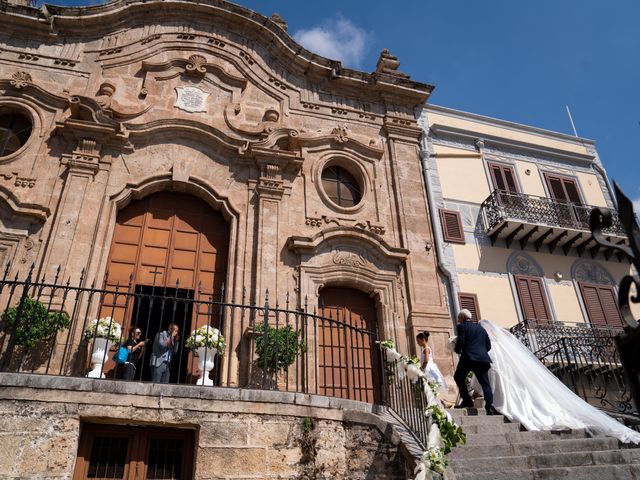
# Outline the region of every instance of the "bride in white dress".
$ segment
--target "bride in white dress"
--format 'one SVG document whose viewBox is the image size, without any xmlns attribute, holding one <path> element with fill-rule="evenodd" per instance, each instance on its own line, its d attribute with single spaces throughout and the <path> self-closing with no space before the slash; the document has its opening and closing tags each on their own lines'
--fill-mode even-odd
<svg viewBox="0 0 640 480">
<path fill-rule="evenodd" d="M 483 320 L 479 323 L 487 332 L 490 338 L 492 347 L 489 353 L 492 360 L 492 366 L 489 372 L 490 381 L 494 394 L 494 407 L 510 420 L 519 422 L 528 430 L 547 430 L 584 429 L 592 435 L 604 435 L 614 437 L 626 443 L 640 443 L 640 435 L 586 402 L 576 395 L 568 388 L 552 373 L 514 336 L 508 331 L 493 324 L 487 320 Z"/>
<path fill-rule="evenodd" d="M 420 333 L 416 336 L 416 340 L 420 348 L 420 368 L 426 373 L 428 377 L 439 383 L 441 391 L 446 391 L 448 388 L 447 384 L 437 365 L 432 358 L 432 351 L 428 344 L 428 340 L 430 335 L 429 331 L 425 331 Z"/>
</svg>

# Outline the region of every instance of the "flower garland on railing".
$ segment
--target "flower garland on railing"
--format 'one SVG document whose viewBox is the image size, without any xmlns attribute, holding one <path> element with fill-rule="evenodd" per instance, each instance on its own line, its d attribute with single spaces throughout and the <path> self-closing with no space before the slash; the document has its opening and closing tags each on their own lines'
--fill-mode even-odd
<svg viewBox="0 0 640 480">
<path fill-rule="evenodd" d="M 440 384 L 420 369 L 419 362 L 415 357 L 405 357 L 395 350 L 395 345 L 390 339 L 379 343 L 385 354 L 387 362 L 395 367 L 392 372 L 401 380 L 406 376 L 414 385 L 422 378 L 423 392 L 426 398 L 427 409 L 424 413 L 428 418 L 429 429 L 427 450 L 423 454 L 415 470 L 415 480 L 423 480 L 434 479 L 434 474 L 439 478 L 443 475 L 448 464 L 446 456 L 455 446 L 466 443 L 466 436 L 462 429 L 453 419 L 439 398 L 439 392 Z"/>
</svg>

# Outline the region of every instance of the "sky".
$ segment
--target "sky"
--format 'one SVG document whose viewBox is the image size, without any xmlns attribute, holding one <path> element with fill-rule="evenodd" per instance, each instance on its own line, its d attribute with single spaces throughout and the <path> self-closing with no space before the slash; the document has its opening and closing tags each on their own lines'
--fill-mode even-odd
<svg viewBox="0 0 640 480">
<path fill-rule="evenodd" d="M 343 62 L 344 66 L 373 72 L 381 48 L 388 48 L 401 62 L 400 70 L 411 75 L 412 79 L 436 85 L 430 103 L 565 133 L 573 134 L 565 106 L 569 106 L 579 135 L 596 141 L 596 147 L 608 173 L 636 203 L 640 210 L 640 0 L 483 0 L 397 0 L 393 2 L 378 0 L 322 0 L 318 2 L 302 2 L 298 0 L 244 0 L 237 2 L 267 16 L 277 11 L 288 23 L 290 34 L 311 51 Z M 101 2 L 89 0 L 57 0 L 49 3 L 69 5 L 84 5 Z"/>
</svg>

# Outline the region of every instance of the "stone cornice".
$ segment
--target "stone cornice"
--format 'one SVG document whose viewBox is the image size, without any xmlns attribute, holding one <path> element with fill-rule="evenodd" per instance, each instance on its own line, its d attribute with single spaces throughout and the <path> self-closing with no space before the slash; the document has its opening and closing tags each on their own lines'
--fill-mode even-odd
<svg viewBox="0 0 640 480">
<path fill-rule="evenodd" d="M 244 31 L 255 41 L 274 54 L 290 73 L 314 81 L 323 81 L 327 89 L 331 90 L 333 84 L 337 88 L 357 92 L 360 97 L 391 95 L 397 103 L 416 106 L 425 102 L 434 88 L 430 85 L 414 81 L 406 77 L 384 73 L 368 73 L 346 68 L 338 61 L 328 59 L 312 53 L 297 43 L 277 22 L 246 8 L 221 0 L 201 0 L 197 2 L 182 0 L 114 0 L 106 4 L 84 7 L 65 7 L 46 5 L 39 9 L 24 7 L 13 7 L 0 14 L 0 18 L 5 17 L 4 25 L 11 25 L 11 31 L 21 31 L 44 39 L 52 34 L 67 38 L 76 36 L 86 38 L 89 31 L 91 36 L 100 37 L 119 30 L 154 22 L 160 24 L 181 19 L 187 24 L 229 25 L 231 31 Z M 11 16 L 11 20 L 5 18 Z"/>
<path fill-rule="evenodd" d="M 429 128 L 435 144 L 439 138 L 446 139 L 461 140 L 473 146 L 476 140 L 481 139 L 487 148 L 495 146 L 499 149 L 503 149 L 530 154 L 540 154 L 562 161 L 569 161 L 584 165 L 590 165 L 595 161 L 595 156 L 591 154 L 584 154 L 545 146 L 535 143 L 526 142 L 508 138 L 489 135 L 477 131 L 458 128 L 434 123 Z"/>
<path fill-rule="evenodd" d="M 36 204 L 20 202 L 20 200 L 16 197 L 12 191 L 1 185 L 0 186 L 0 197 L 6 204 L 12 212 L 13 214 L 18 215 L 34 217 L 42 222 L 46 221 L 50 214 L 49 208 Z"/>
<path fill-rule="evenodd" d="M 427 113 L 433 112 L 433 113 L 446 115 L 455 118 L 477 122 L 485 125 L 501 127 L 520 132 L 528 133 L 550 139 L 564 141 L 576 145 L 595 145 L 595 141 L 593 140 L 568 134 L 552 131 L 541 128 L 486 116 L 454 109 L 438 105 L 428 104 L 425 108 Z"/>
<path fill-rule="evenodd" d="M 58 109 L 65 109 L 68 105 L 68 97 L 57 95 L 46 90 L 31 82 L 30 80 L 16 86 L 14 79 L 0 79 L 0 90 L 8 91 L 13 90 L 20 93 L 21 97 L 33 98 L 39 101 L 39 103 Z"/>
<path fill-rule="evenodd" d="M 353 227 L 345 227 L 339 226 L 322 230 L 311 237 L 292 236 L 288 240 L 287 245 L 290 250 L 300 253 L 312 253 L 323 242 L 334 240 L 354 239 L 360 242 L 364 242 L 372 246 L 384 258 L 391 259 L 400 262 L 404 262 L 410 253 L 408 249 L 393 247 L 387 244 L 382 238 L 375 234 L 368 231 Z"/>
</svg>

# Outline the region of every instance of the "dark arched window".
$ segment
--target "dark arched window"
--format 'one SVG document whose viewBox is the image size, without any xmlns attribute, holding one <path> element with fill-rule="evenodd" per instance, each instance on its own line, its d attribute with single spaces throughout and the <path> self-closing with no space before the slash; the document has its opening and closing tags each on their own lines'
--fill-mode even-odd
<svg viewBox="0 0 640 480">
<path fill-rule="evenodd" d="M 322 185 L 324 190 L 331 201 L 342 207 L 352 207 L 358 204 L 361 199 L 361 191 L 360 186 L 352 174 L 342 167 L 336 166 L 331 166 L 324 169 L 322 173 Z"/>
<path fill-rule="evenodd" d="M 19 113 L 3 111 L 0 110 L 0 157 L 7 156 L 17 151 L 26 143 L 30 136 L 32 131 L 32 123 L 26 116 Z"/>
</svg>

